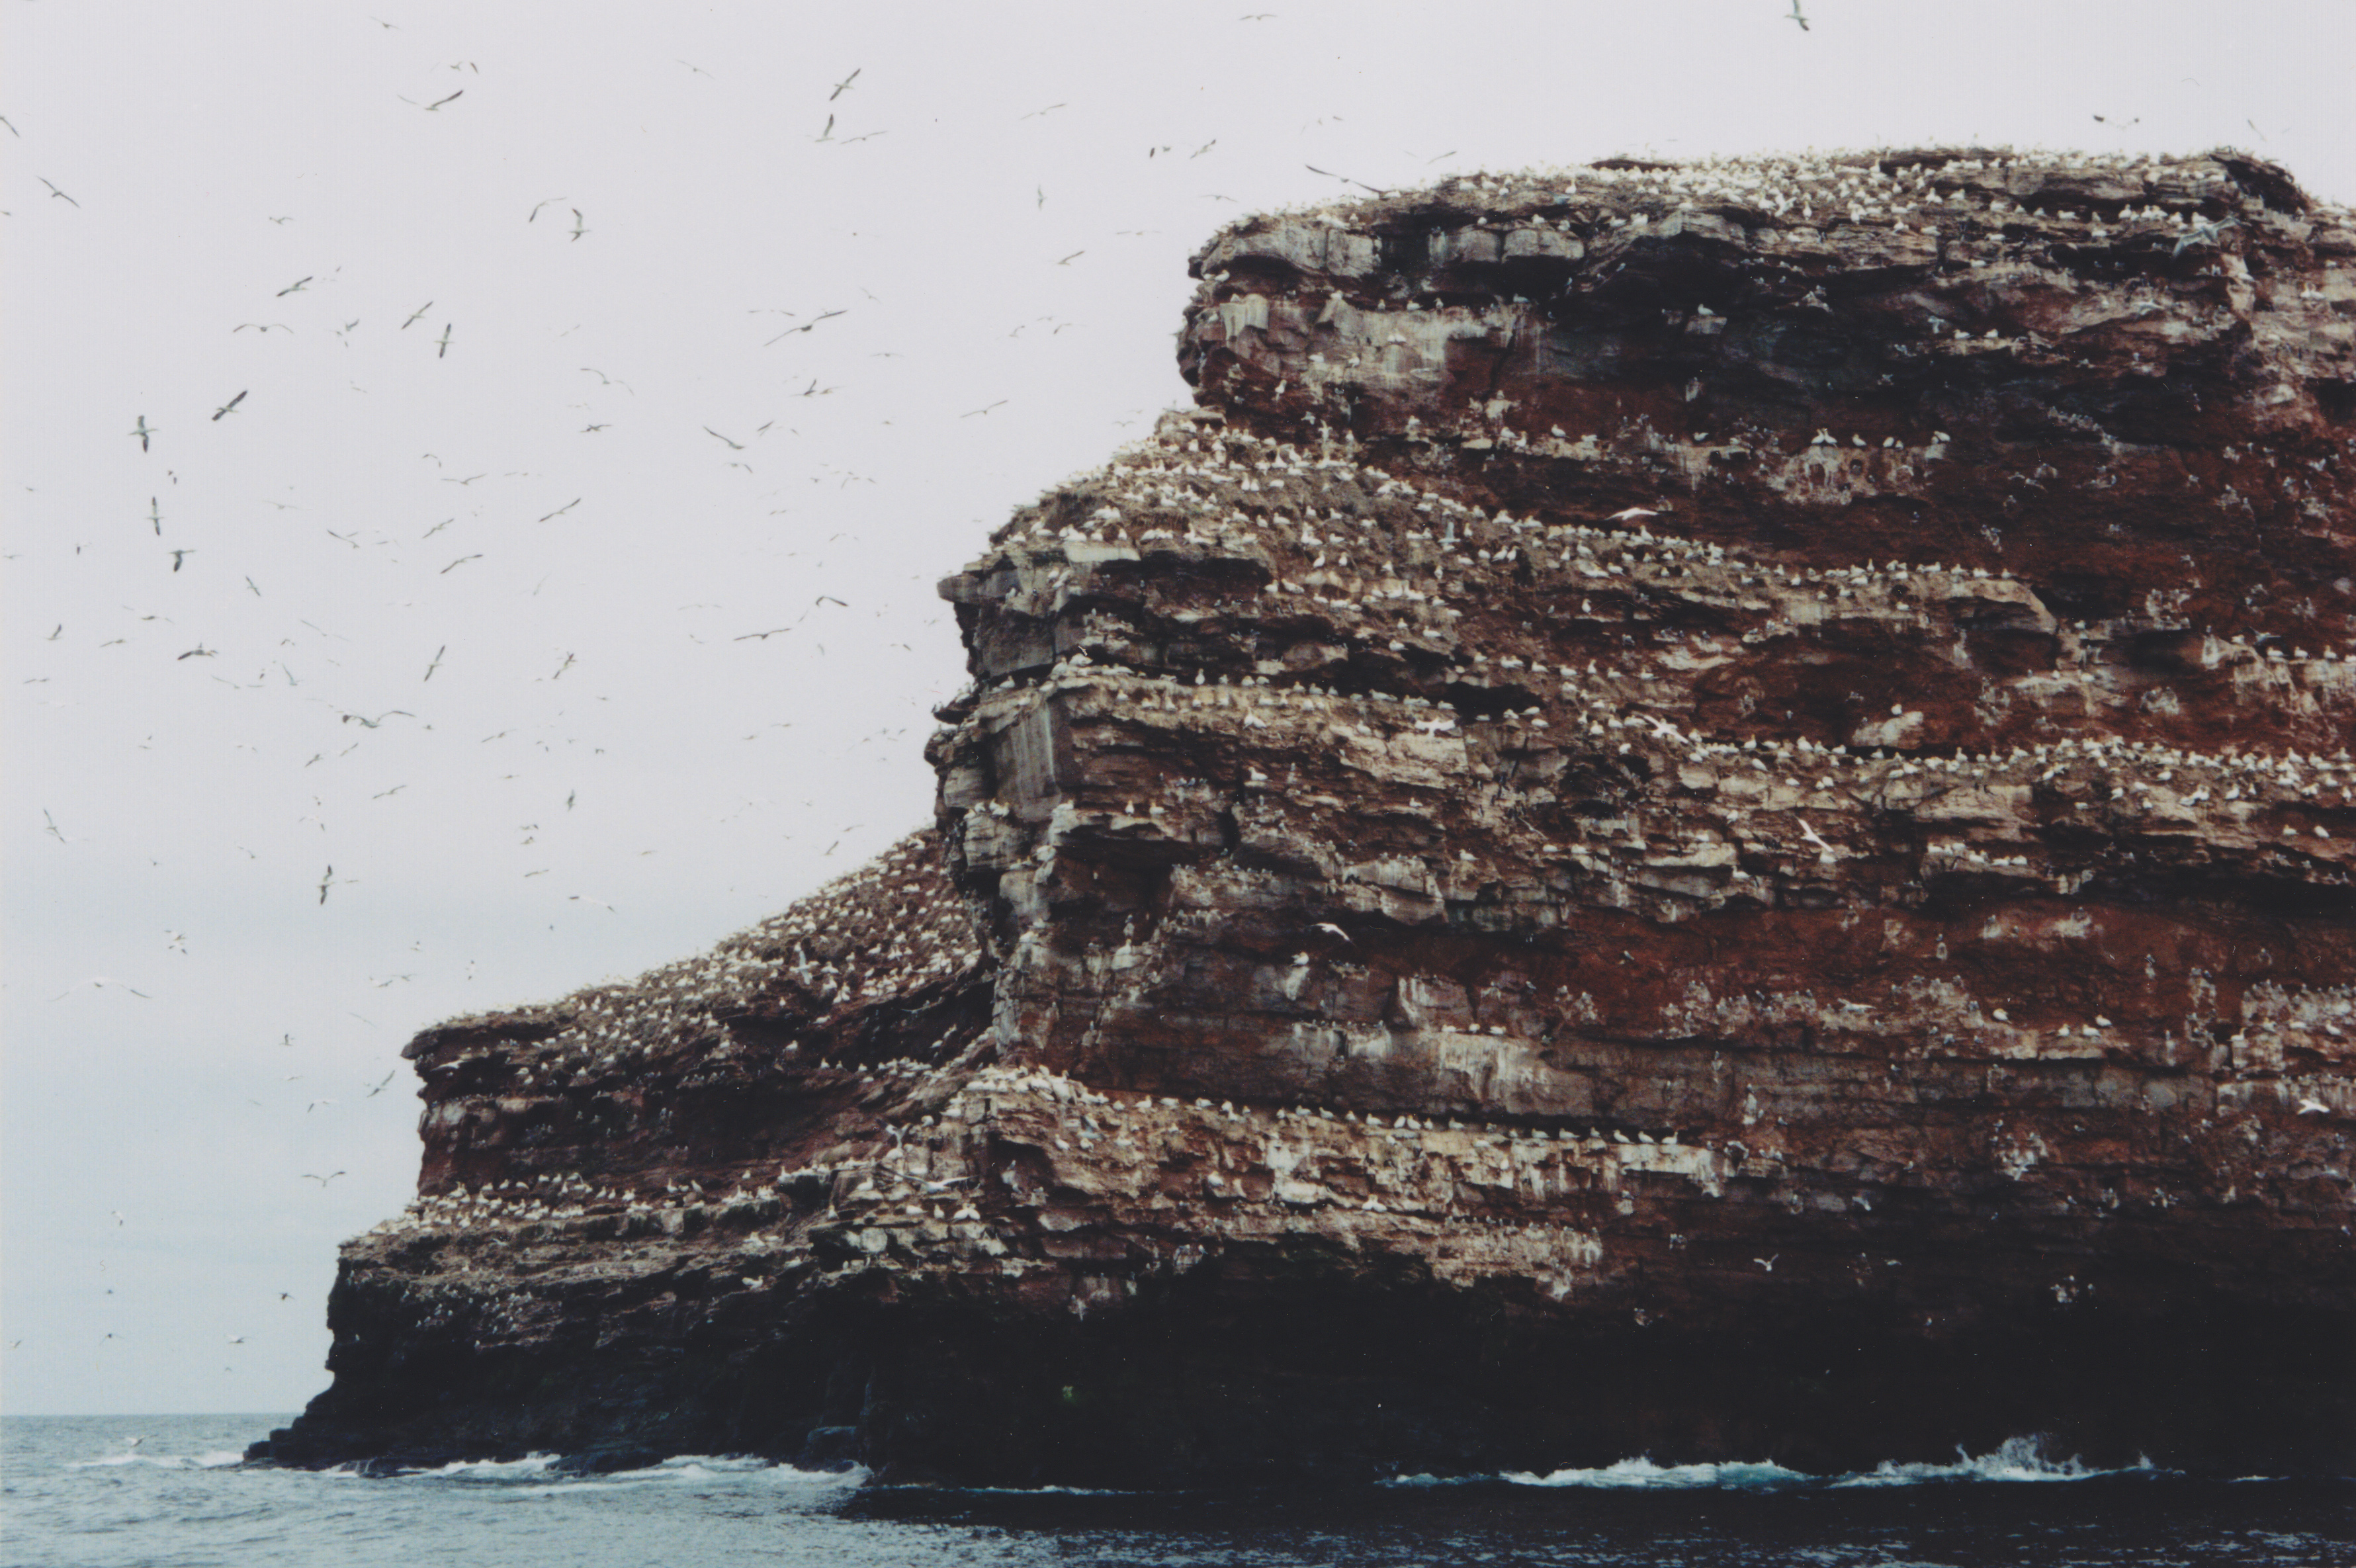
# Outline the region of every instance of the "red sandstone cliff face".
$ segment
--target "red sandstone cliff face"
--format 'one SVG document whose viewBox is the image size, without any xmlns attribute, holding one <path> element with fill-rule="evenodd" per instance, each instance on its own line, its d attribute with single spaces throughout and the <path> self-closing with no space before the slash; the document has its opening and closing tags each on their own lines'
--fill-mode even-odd
<svg viewBox="0 0 2356 1568">
<path fill-rule="evenodd" d="M 2049 1429 L 2065 1442 L 2200 1462 L 2345 1466 L 2351 1422 L 2350 1129 L 2356 1112 L 2350 442 L 2356 371 L 2356 236 L 2269 166 L 2231 157 L 2119 168 L 1909 153 L 1852 163 L 1578 171 L 1238 224 L 1206 248 L 1181 352 L 1208 406 L 1019 515 L 944 592 L 958 605 L 977 686 L 940 712 L 938 829 L 707 958 L 543 1010 L 461 1022 L 419 1036 L 427 1155 L 420 1204 L 349 1248 L 334 1307 L 337 1384 L 273 1452 L 294 1461 L 553 1446 L 851 1453 L 920 1474 L 1126 1480 L 1587 1463 L 1636 1453 L 1853 1464 Z"/>
</svg>

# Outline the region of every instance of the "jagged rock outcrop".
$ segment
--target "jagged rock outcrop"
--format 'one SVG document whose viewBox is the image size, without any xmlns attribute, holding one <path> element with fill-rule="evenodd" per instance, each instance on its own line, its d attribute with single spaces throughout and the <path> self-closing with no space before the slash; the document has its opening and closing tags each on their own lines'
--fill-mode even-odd
<svg viewBox="0 0 2356 1568">
<path fill-rule="evenodd" d="M 703 1448 L 862 1459 L 909 1477 L 1148 1483 L 1772 1455 L 1802 1468 L 1947 1454 L 2035 1431 L 2094 1455 L 2255 1468 L 2356 1464 L 2356 1255 L 2348 1162 L 2356 1111 L 2351 444 L 2356 424 L 2356 231 L 2269 166 L 2231 156 L 2131 166 L 1908 152 L 1874 157 L 1524 176 L 1236 225 L 1206 248 L 1181 352 L 1205 405 L 1024 511 L 949 581 L 977 683 L 938 713 L 939 822 L 882 861 L 699 960 L 549 1007 L 460 1021 L 418 1036 L 426 1155 L 418 1204 L 348 1248 L 331 1306 L 336 1383 L 266 1454 L 296 1464 L 566 1448 L 596 1461 Z"/>
</svg>

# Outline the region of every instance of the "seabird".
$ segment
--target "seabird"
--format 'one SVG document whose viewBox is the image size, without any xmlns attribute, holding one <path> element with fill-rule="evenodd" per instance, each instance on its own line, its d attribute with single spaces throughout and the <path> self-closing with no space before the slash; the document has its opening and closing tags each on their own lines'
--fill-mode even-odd
<svg viewBox="0 0 2356 1568">
<path fill-rule="evenodd" d="M 49 190 L 54 198 L 66 199 L 72 205 L 79 207 L 79 202 L 43 177 L 41 181 Z"/>
<path fill-rule="evenodd" d="M 1810 26 L 1801 8 L 1801 0 L 1793 0 L 1793 7 L 1787 18 L 1797 23 L 1804 31 L 1811 30 Z"/>
<path fill-rule="evenodd" d="M 433 301 L 429 300 L 402 323 L 402 330 L 420 318 L 431 308 Z"/>
<path fill-rule="evenodd" d="M 133 432 L 127 434 L 141 440 L 143 452 L 150 451 L 149 437 L 156 432 L 155 428 L 147 425 L 143 413 L 138 416 L 136 426 Z"/>
<path fill-rule="evenodd" d="M 834 91 L 830 93 L 829 102 L 832 102 L 841 96 L 841 92 L 850 89 L 863 69 L 856 67 L 851 74 L 841 81 L 834 84 Z"/>
<path fill-rule="evenodd" d="M 445 323 L 444 332 L 438 341 L 437 353 L 437 360 L 445 356 L 447 348 L 451 339 L 451 324 Z"/>
<path fill-rule="evenodd" d="M 248 391 L 241 392 L 216 411 L 211 419 L 216 423 L 229 413 L 236 409 L 248 394 Z"/>
</svg>

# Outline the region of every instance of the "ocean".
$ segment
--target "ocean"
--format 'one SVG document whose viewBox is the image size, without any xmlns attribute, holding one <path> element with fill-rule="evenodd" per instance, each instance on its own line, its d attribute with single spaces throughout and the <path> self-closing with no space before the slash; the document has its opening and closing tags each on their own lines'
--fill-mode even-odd
<svg viewBox="0 0 2356 1568">
<path fill-rule="evenodd" d="M 2356 1564 L 2356 1479 L 2198 1479 L 2149 1468 L 2096 1472 L 2040 1455 L 2025 1442 L 1946 1466 L 1887 1466 L 1858 1475 L 1813 1477 L 1770 1465 L 1659 1466 L 1636 1458 L 1603 1469 L 1451 1481 L 1409 1478 L 1379 1487 L 1298 1494 L 984 1491 L 863 1486 L 863 1478 L 722 1457 L 681 1458 L 643 1470 L 592 1477 L 562 1474 L 549 1456 L 384 1477 L 243 1468 L 242 1447 L 289 1418 L 275 1415 L 11 1417 L 0 1423 L 0 1547 L 10 1568 L 262 1568 L 265 1565 L 701 1568 L 744 1564 L 968 1568 L 1001 1564 L 1419 1568 L 1445 1565 L 1910 1568 Z"/>
</svg>

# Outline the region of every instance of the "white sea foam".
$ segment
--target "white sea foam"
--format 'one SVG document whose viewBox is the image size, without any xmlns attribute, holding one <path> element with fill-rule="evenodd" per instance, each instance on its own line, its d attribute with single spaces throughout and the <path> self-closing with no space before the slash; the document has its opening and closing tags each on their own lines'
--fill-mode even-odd
<svg viewBox="0 0 2356 1568">
<path fill-rule="evenodd" d="M 141 1465 L 167 1469 L 210 1469 L 241 1464 L 243 1456 L 238 1451 L 210 1450 L 195 1455 L 180 1455 L 132 1452 L 67 1463 L 65 1468 L 79 1469 Z"/>
<path fill-rule="evenodd" d="M 2063 1482 L 2126 1474 L 2162 1474 L 2147 1459 L 2126 1467 L 2097 1468 L 2074 1456 L 2059 1462 L 2045 1457 L 2036 1438 L 2012 1438 L 1983 1455 L 1967 1455 L 1959 1448 L 1953 1463 L 1901 1463 L 1884 1461 L 1872 1470 L 1844 1475 L 1816 1475 L 1771 1462 L 1660 1465 L 1643 1455 L 1600 1467 L 1559 1469 L 1545 1475 L 1516 1471 L 1490 1476 L 1444 1477 L 1423 1474 L 1393 1477 L 1385 1484 L 1397 1487 L 1440 1487 L 1499 1481 L 1527 1487 L 1631 1490 L 1837 1488 L 1987 1482 Z"/>
<path fill-rule="evenodd" d="M 1557 1470 L 1543 1477 L 1526 1472 L 1506 1472 L 1502 1478 L 1517 1485 L 1564 1487 L 1590 1487 L 1622 1489 L 1679 1489 L 1710 1487 L 1749 1489 L 1813 1484 L 1820 1478 L 1772 1463 L 1705 1463 L 1662 1466 L 1640 1456 L 1599 1468 Z"/>
<path fill-rule="evenodd" d="M 441 1466 L 407 1472 L 410 1476 L 464 1479 L 488 1482 L 537 1479 L 547 1473 L 561 1456 L 552 1453 L 536 1453 L 512 1461 L 455 1461 Z"/>
<path fill-rule="evenodd" d="M 648 1487 L 750 1486 L 813 1489 L 856 1487 L 866 1479 L 866 1470 L 806 1470 L 756 1457 L 679 1455 L 646 1467 L 592 1474 L 574 1473 L 559 1468 L 560 1455 L 543 1453 L 509 1461 L 461 1461 L 434 1468 L 405 1472 L 402 1478 L 413 1481 L 459 1480 L 471 1486 L 500 1486 L 518 1498 L 642 1489 Z"/>
<path fill-rule="evenodd" d="M 1958 1449 L 1955 1462 L 1945 1464 L 1881 1462 L 1873 1472 L 1844 1477 L 1832 1483 L 1837 1487 L 1879 1487 L 1959 1481 L 2019 1482 L 2078 1481 L 2109 1475 L 2157 1472 L 2147 1458 L 2136 1465 L 2105 1469 L 2087 1466 L 2075 1455 L 2057 1463 L 2045 1457 L 2036 1438 L 2010 1438 L 1987 1455 L 1972 1456 Z"/>
</svg>

